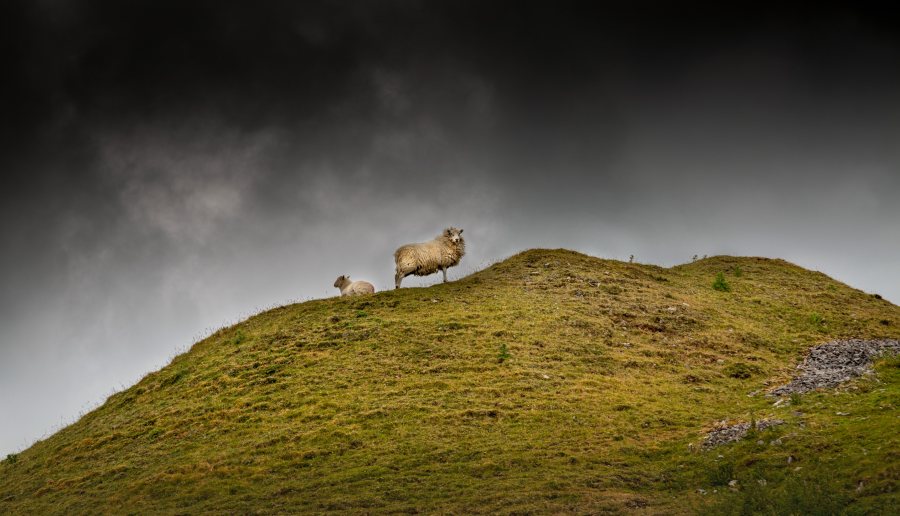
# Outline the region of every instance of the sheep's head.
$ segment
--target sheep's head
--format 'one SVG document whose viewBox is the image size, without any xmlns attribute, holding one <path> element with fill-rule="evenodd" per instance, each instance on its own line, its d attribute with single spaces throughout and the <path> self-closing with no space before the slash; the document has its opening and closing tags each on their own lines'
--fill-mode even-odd
<svg viewBox="0 0 900 516">
<path fill-rule="evenodd" d="M 462 239 L 461 235 L 464 229 L 458 229 L 454 227 L 450 227 L 445 230 L 444 235 L 447 238 L 453 243 L 455 244 L 459 243 Z"/>
<path fill-rule="evenodd" d="M 345 282 L 349 281 L 349 276 L 344 275 L 340 275 L 336 280 L 333 287 L 340 288 L 345 284 Z"/>
</svg>

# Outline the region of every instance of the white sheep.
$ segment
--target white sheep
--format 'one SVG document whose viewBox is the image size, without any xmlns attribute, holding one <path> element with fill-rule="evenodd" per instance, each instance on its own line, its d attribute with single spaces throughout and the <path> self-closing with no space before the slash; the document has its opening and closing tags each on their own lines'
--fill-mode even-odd
<svg viewBox="0 0 900 516">
<path fill-rule="evenodd" d="M 373 294 L 375 291 L 374 287 L 371 283 L 364 281 L 354 281 L 350 280 L 349 276 L 341 275 L 335 281 L 334 286 L 341 291 L 341 296 L 348 296 L 369 294 Z"/>
<path fill-rule="evenodd" d="M 451 227 L 445 230 L 433 240 L 426 242 L 403 245 L 395 251 L 394 255 L 396 267 L 395 280 L 395 288 L 399 288 L 403 278 L 410 275 L 425 276 L 441 271 L 445 284 L 447 280 L 447 269 L 458 264 L 465 253 L 465 243 L 461 235 L 464 230 Z"/>
</svg>

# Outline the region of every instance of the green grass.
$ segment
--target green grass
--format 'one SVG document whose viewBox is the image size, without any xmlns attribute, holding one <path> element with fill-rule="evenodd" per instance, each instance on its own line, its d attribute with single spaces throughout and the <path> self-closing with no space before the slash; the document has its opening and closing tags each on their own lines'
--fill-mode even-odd
<svg viewBox="0 0 900 516">
<path fill-rule="evenodd" d="M 850 513 L 875 513 L 896 507 L 900 442 L 896 430 L 900 391 L 900 368 L 896 359 L 881 361 L 877 375 L 834 391 L 809 393 L 776 407 L 763 395 L 747 395 L 787 381 L 806 348 L 829 339 L 900 337 L 900 307 L 778 259 L 714 257 L 671 268 L 597 259 L 565 250 L 530 250 L 456 282 L 353 298 L 331 298 L 276 308 L 219 331 L 65 429 L 0 464 L 0 513 L 365 513 L 408 512 L 492 513 L 621 512 L 638 508 L 653 513 L 826 513 L 837 507 Z M 750 439 L 704 452 L 698 444 L 717 421 L 783 418 L 787 424 L 755 433 Z M 710 288 L 709 277 L 739 269 L 727 295 Z"/>
<path fill-rule="evenodd" d="M 501 362 L 501 363 L 510 358 L 510 354 L 507 346 L 505 342 L 500 345 L 500 350 L 498 356 L 498 361 Z"/>
</svg>

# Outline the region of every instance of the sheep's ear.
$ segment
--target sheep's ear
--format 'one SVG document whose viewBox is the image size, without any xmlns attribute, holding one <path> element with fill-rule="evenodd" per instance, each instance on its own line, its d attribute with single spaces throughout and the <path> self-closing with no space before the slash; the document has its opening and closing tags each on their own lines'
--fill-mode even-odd
<svg viewBox="0 0 900 516">
<path fill-rule="evenodd" d="M 459 229 L 459 234 L 462 234 L 464 230 L 463 229 Z"/>
</svg>

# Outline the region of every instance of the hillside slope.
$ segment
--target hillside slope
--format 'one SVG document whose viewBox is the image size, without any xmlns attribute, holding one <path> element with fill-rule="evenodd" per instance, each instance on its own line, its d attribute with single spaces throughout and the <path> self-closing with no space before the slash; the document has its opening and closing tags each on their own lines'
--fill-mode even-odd
<svg viewBox="0 0 900 516">
<path fill-rule="evenodd" d="M 809 347 L 836 338 L 900 338 L 900 307 L 779 259 L 715 257 L 668 269 L 599 259 L 564 250 L 530 250 L 450 284 L 379 293 L 375 296 L 318 300 L 273 309 L 217 332 L 65 429 L 0 464 L 0 513 L 393 512 L 614 512 L 636 510 L 652 513 L 845 510 L 858 514 L 898 507 L 900 359 L 881 359 L 876 374 L 834 390 L 795 395 L 774 406 L 764 390 L 786 382 Z M 781 418 L 786 423 L 743 440 L 704 452 L 698 444 L 716 423 Z M 717 291 L 711 286 L 720 271 L 730 290 Z"/>
</svg>

